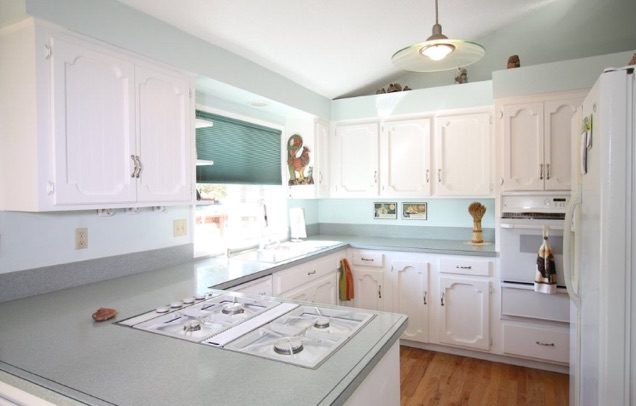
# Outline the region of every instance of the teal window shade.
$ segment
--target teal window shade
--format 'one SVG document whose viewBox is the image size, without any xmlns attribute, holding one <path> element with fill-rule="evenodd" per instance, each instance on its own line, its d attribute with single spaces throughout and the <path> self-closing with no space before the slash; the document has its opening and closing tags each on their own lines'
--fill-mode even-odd
<svg viewBox="0 0 636 406">
<path fill-rule="evenodd" d="M 197 166 L 197 183 L 251 184 L 268 185 L 282 185 L 281 166 L 281 131 L 239 120 L 200 111 L 196 111 L 196 117 L 204 120 L 213 122 L 213 126 L 196 129 L 197 159 L 215 161 L 213 166 Z"/>
</svg>

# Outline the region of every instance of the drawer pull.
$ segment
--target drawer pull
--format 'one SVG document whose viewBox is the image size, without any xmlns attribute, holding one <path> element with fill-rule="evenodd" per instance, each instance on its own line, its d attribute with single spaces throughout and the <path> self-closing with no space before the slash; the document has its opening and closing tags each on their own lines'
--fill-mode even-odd
<svg viewBox="0 0 636 406">
<path fill-rule="evenodd" d="M 317 271 L 316 270 L 312 270 L 314 271 L 307 272 L 307 276 L 310 276 L 316 274 Z"/>
<path fill-rule="evenodd" d="M 373 258 L 369 258 L 361 257 L 361 260 L 367 262 L 374 262 L 374 259 Z"/>
<path fill-rule="evenodd" d="M 456 269 L 461 269 L 468 270 L 472 269 L 472 266 L 462 266 L 458 265 L 457 264 Z"/>
<path fill-rule="evenodd" d="M 542 346 L 551 347 L 555 347 L 555 344 L 553 343 L 547 343 L 539 341 L 536 341 L 536 344 Z"/>
</svg>

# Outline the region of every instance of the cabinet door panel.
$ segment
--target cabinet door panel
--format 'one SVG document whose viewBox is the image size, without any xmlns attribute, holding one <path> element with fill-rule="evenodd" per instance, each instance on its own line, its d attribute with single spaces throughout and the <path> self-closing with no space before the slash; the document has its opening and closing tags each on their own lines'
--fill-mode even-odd
<svg viewBox="0 0 636 406">
<path fill-rule="evenodd" d="M 381 139 L 381 195 L 392 196 L 421 196 L 430 194 L 430 130 L 431 124 L 429 119 L 419 119 L 384 123 Z"/>
<path fill-rule="evenodd" d="M 336 272 L 334 272 L 296 289 L 284 293 L 280 296 L 290 299 L 309 302 L 319 304 L 337 304 L 338 284 L 338 277 Z"/>
<path fill-rule="evenodd" d="M 441 291 L 440 306 L 441 312 L 439 342 L 486 350 L 490 347 L 489 325 L 489 282 L 485 281 L 469 279 L 440 277 L 440 287 Z"/>
<path fill-rule="evenodd" d="M 325 122 L 318 120 L 315 125 L 315 133 L 318 158 L 317 162 L 318 170 L 316 182 L 317 182 L 317 193 L 319 197 L 329 197 L 330 180 L 329 161 L 330 156 L 329 149 L 329 124 Z"/>
<path fill-rule="evenodd" d="M 503 190 L 543 190 L 543 175 L 545 170 L 543 162 L 544 141 L 543 112 L 543 103 L 529 103 L 525 104 L 511 105 L 503 107 L 504 163 L 504 179 Z"/>
<path fill-rule="evenodd" d="M 351 125 L 336 127 L 333 150 L 336 160 L 333 165 L 335 182 L 334 191 L 337 195 L 354 196 L 373 196 L 378 194 L 378 124 L 371 124 Z"/>
<path fill-rule="evenodd" d="M 396 261 L 391 264 L 392 286 L 392 304 L 390 309 L 384 309 L 393 312 L 405 314 L 409 317 L 409 321 L 406 331 L 403 333 L 402 338 L 423 342 L 428 342 L 428 327 L 429 323 L 428 304 L 429 299 L 428 292 L 429 264 L 401 261 Z"/>
<path fill-rule="evenodd" d="M 550 101 L 545 103 L 545 157 L 546 173 L 545 186 L 546 190 L 570 190 L 571 142 L 571 119 L 581 101 L 579 98 L 557 101 Z"/>
<path fill-rule="evenodd" d="M 373 310 L 382 310 L 382 299 L 383 271 L 372 271 L 353 269 L 354 283 L 354 307 Z"/>
<path fill-rule="evenodd" d="M 134 202 L 136 198 L 136 182 L 131 176 L 133 167 L 131 155 L 135 154 L 134 104 L 131 98 L 133 94 L 133 64 L 112 55 L 60 39 L 53 38 L 52 77 L 54 131 L 54 159 L 55 204 L 74 204 Z"/>
<path fill-rule="evenodd" d="M 139 155 L 143 166 L 140 178 L 138 196 L 140 202 L 157 201 L 191 201 L 190 173 L 191 159 L 191 131 L 188 115 L 192 115 L 189 100 L 189 84 L 181 78 L 153 69 L 137 67 L 135 71 L 138 108 Z"/>
<path fill-rule="evenodd" d="M 436 118 L 435 136 L 436 164 L 436 170 L 434 174 L 436 185 L 435 194 L 440 195 L 488 195 L 490 191 L 491 140 L 490 121 L 490 115 L 485 113 L 451 116 L 443 116 Z"/>
</svg>

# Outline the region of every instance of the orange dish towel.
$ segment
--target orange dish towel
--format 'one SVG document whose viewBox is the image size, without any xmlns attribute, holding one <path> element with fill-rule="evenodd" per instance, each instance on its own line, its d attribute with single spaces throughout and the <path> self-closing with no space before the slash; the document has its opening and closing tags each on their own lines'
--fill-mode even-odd
<svg viewBox="0 0 636 406">
<path fill-rule="evenodd" d="M 340 270 L 339 281 L 339 296 L 341 301 L 348 301 L 354 299 L 353 275 L 347 259 L 342 259 L 340 262 L 339 272 Z"/>
</svg>

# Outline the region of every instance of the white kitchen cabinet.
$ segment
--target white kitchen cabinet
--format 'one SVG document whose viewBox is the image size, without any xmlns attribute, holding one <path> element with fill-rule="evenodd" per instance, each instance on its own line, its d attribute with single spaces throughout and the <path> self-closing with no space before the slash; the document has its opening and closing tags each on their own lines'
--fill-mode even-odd
<svg viewBox="0 0 636 406">
<path fill-rule="evenodd" d="M 518 99 L 519 102 L 509 101 L 500 103 L 498 110 L 502 124 L 503 158 L 502 187 L 504 191 L 570 190 L 571 118 L 582 100 L 583 94 L 571 93 L 566 95 L 556 95 Z"/>
<path fill-rule="evenodd" d="M 338 302 L 338 272 L 332 272 L 311 282 L 289 291 L 282 294 L 281 297 L 294 300 L 303 301 L 320 304 L 329 304 L 336 305 Z"/>
<path fill-rule="evenodd" d="M 193 197 L 192 161 L 193 117 L 190 76 L 116 48 L 37 22 L 27 20 L 0 34 L 0 59 L 8 61 L 2 67 L 0 83 L 7 93 L 2 96 L 11 99 L 13 108 L 0 110 L 0 172 L 13 174 L 0 178 L 0 210 L 45 211 L 148 206 L 190 203 Z"/>
<path fill-rule="evenodd" d="M 431 119 L 417 119 L 415 120 L 389 121 L 382 124 L 382 131 L 380 139 L 380 195 L 390 197 L 417 197 L 430 195 L 430 170 L 431 166 L 430 157 L 430 141 Z"/>
<path fill-rule="evenodd" d="M 331 150 L 333 154 L 332 168 L 333 173 L 331 178 L 333 182 L 332 189 L 333 195 L 345 197 L 364 197 L 377 196 L 379 180 L 379 153 L 378 146 L 379 132 L 377 123 L 366 123 L 362 124 L 336 125 L 334 136 L 331 140 L 333 144 Z"/>
<path fill-rule="evenodd" d="M 369 269 L 361 268 L 352 268 L 352 270 L 354 281 L 354 298 L 353 303 L 354 307 L 371 310 L 383 310 L 384 308 L 383 290 L 384 280 L 384 270 Z"/>
<path fill-rule="evenodd" d="M 440 295 L 438 325 L 438 340 L 442 343 L 483 350 L 488 350 L 490 346 L 490 282 L 486 279 L 441 276 L 439 280 L 440 288 Z"/>
<path fill-rule="evenodd" d="M 390 262 L 387 283 L 387 297 L 391 297 L 384 310 L 407 315 L 409 319 L 407 328 L 401 338 L 421 342 L 428 342 L 429 332 L 429 283 L 430 263 L 421 258 L 417 260 L 395 260 Z"/>
<path fill-rule="evenodd" d="M 435 120 L 434 142 L 435 148 L 435 169 L 434 173 L 435 195 L 442 196 L 482 196 L 491 194 L 491 144 L 491 118 L 489 113 L 468 114 L 437 116 Z"/>
<path fill-rule="evenodd" d="M 317 194 L 318 197 L 328 197 L 330 190 L 330 179 L 329 160 L 330 156 L 329 145 L 329 123 L 319 120 L 315 120 L 315 131 L 317 155 L 317 172 L 315 181 Z"/>
<path fill-rule="evenodd" d="M 192 112 L 189 95 L 190 89 L 188 80 L 182 76 L 148 66 L 136 66 L 135 71 L 136 97 L 138 109 L 137 153 L 140 163 L 144 167 L 140 170 L 137 200 L 141 202 L 190 201 L 192 196 L 190 171 L 192 166 L 191 155 L 191 124 Z"/>
<path fill-rule="evenodd" d="M 288 185 L 289 197 L 293 199 L 309 199 L 329 196 L 330 178 L 329 162 L 330 157 L 329 144 L 329 123 L 319 119 L 307 118 L 297 118 L 288 118 L 286 122 L 286 130 L 282 138 L 283 153 L 286 157 L 283 161 L 283 171 L 286 175 L 284 181 Z M 312 184 L 289 185 L 290 174 L 287 161 L 289 152 L 287 144 L 291 136 L 296 134 L 301 135 L 303 142 L 302 147 L 309 149 L 309 162 L 307 166 L 304 170 L 304 176 L 312 176 L 313 180 Z"/>
</svg>

